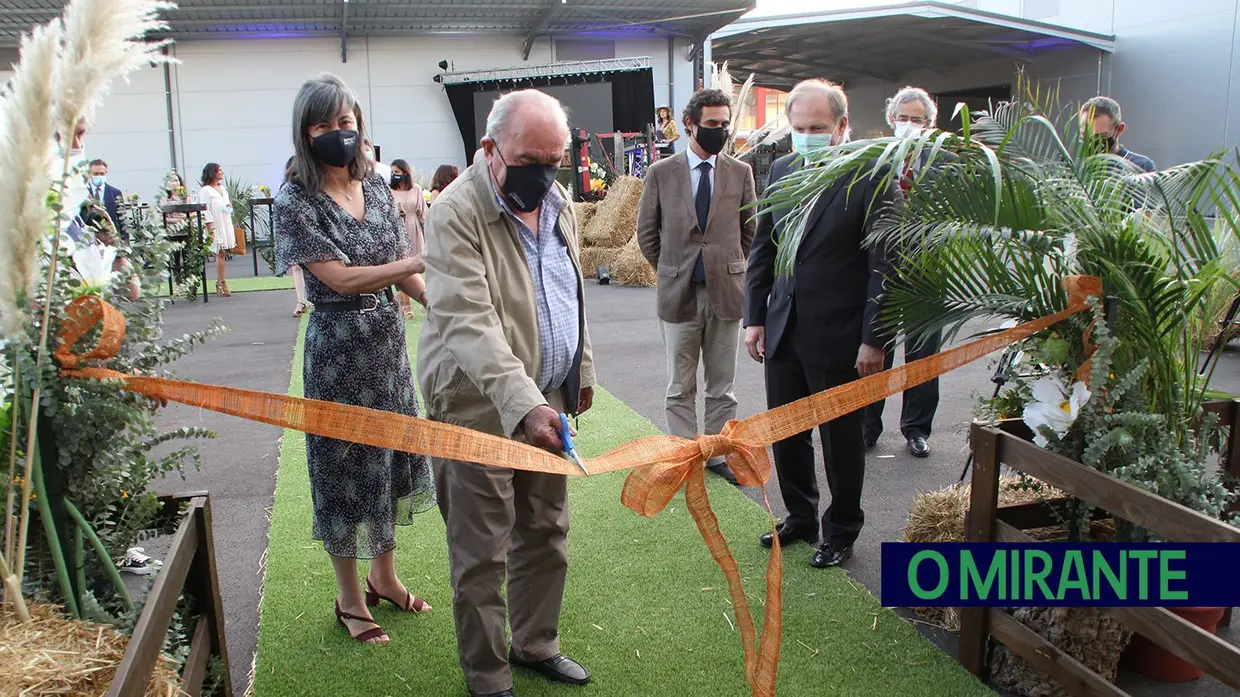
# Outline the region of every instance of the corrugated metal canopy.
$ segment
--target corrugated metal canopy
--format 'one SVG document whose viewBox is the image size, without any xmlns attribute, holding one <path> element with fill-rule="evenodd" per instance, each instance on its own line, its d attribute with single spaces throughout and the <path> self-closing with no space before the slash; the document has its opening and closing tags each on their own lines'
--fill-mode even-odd
<svg viewBox="0 0 1240 697">
<path fill-rule="evenodd" d="M 1069 46 L 1087 46 L 1110 52 L 1115 38 L 929 0 L 893 5 L 788 16 L 745 19 L 728 25 L 710 37 L 711 61 L 727 61 L 734 76 L 754 73 L 756 83 L 785 89 L 804 79 L 825 78 L 844 83 L 868 77 L 896 83 L 907 72 L 919 69 L 949 71 L 968 64 L 1005 57 L 1022 62 L 1034 62 L 1043 56 Z"/>
<path fill-rule="evenodd" d="M 528 46 L 534 38 L 564 34 L 605 34 L 615 36 L 677 36 L 698 42 L 755 7 L 755 0 L 511 0 L 295 0 L 184 0 L 166 16 L 172 30 L 166 35 L 175 39 L 299 36 L 390 36 L 445 33 L 468 34 L 502 34 L 526 36 Z M 65 0 L 0 0 L 0 45 L 14 46 L 23 32 L 60 14 Z"/>
</svg>

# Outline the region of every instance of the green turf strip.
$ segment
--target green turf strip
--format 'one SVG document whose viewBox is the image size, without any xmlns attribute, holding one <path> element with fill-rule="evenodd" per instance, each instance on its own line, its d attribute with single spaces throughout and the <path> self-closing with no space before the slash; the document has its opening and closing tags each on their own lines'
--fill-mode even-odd
<svg viewBox="0 0 1240 697">
<path fill-rule="evenodd" d="M 291 274 L 282 277 L 266 276 L 255 277 L 251 276 L 244 276 L 226 279 L 231 293 L 280 290 L 292 290 L 294 286 Z M 168 297 L 166 279 L 164 284 L 154 293 L 155 297 Z M 208 279 L 208 285 L 211 296 L 215 296 L 214 281 Z M 197 289 L 201 292 L 201 286 Z M 182 298 L 178 296 L 178 300 Z"/>
<path fill-rule="evenodd" d="M 515 691 L 520 697 L 586 695 L 625 697 L 747 695 L 741 645 L 723 576 L 711 557 L 680 497 L 655 520 L 642 519 L 619 504 L 624 473 L 573 479 L 570 485 L 570 571 L 561 627 L 563 650 L 590 668 L 594 681 L 584 689 L 556 685 L 517 669 Z M 386 605 L 374 614 L 391 635 L 390 646 L 359 646 L 333 620 L 335 588 L 332 571 L 321 545 L 310 538 L 311 509 L 303 434 L 285 431 L 272 518 L 255 679 L 256 697 L 387 695 L 465 695 L 450 611 L 451 600 L 443 524 L 437 509 L 422 515 L 413 526 L 399 529 L 397 563 L 403 579 L 436 608 L 428 615 L 402 614 Z M 783 650 L 777 694 L 793 696 L 953 696 L 993 694 L 841 571 L 809 568 L 810 547 L 800 544 L 785 553 Z M 755 539 L 769 523 L 764 510 L 717 478 L 710 478 L 712 504 L 730 541 L 760 623 L 767 555 Z M 637 436 L 658 433 L 653 424 L 601 389 L 592 411 L 582 417 L 578 448 L 588 457 Z M 302 395 L 302 351 L 298 341 L 289 394 Z M 416 351 L 417 323 L 409 322 L 410 355 Z"/>
</svg>

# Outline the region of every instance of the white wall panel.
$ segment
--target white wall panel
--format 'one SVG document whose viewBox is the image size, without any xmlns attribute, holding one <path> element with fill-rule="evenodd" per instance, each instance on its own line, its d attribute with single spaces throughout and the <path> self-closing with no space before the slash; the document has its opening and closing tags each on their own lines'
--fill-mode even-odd
<svg viewBox="0 0 1240 697">
<path fill-rule="evenodd" d="M 136 193 L 149 202 L 171 167 L 164 74 L 163 67 L 152 68 L 146 67 L 131 74 L 128 82 L 123 80 L 115 82 L 111 92 L 94 116 L 85 141 L 86 156 L 91 159 L 100 158 L 109 164 L 109 182 L 128 195 Z"/>
</svg>

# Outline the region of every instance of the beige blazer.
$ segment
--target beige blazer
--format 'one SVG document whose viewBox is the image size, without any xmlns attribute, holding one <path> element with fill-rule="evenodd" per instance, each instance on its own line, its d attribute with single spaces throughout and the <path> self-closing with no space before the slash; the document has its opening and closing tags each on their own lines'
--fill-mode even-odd
<svg viewBox="0 0 1240 697">
<path fill-rule="evenodd" d="M 687 154 L 682 152 L 672 157 L 658 161 L 647 171 L 639 208 L 637 237 L 642 253 L 657 273 L 657 314 L 664 322 L 679 323 L 690 321 L 697 313 L 693 272 L 699 253 L 704 255 L 707 291 L 714 313 L 725 321 L 740 320 L 743 315 L 746 261 L 756 228 L 756 210 L 741 208 L 757 200 L 751 166 L 722 152 L 717 158 L 710 210 L 705 231 L 699 230 Z"/>
<path fill-rule="evenodd" d="M 471 166 L 446 188 L 429 209 L 423 256 L 429 309 L 420 336 L 417 371 L 429 418 L 511 438 L 524 417 L 534 408 L 548 403 L 537 384 L 540 356 L 538 321 L 532 282 L 515 225 L 503 211 L 492 188 L 485 162 Z M 569 376 L 564 386 L 565 402 L 571 407 L 577 404 L 579 388 L 595 385 L 590 343 L 585 321 L 584 283 L 579 281 L 580 318 L 579 369 Z M 579 241 L 573 206 L 566 204 L 557 222 L 580 278 Z M 567 202 L 571 196 L 557 183 L 557 189 Z"/>
</svg>

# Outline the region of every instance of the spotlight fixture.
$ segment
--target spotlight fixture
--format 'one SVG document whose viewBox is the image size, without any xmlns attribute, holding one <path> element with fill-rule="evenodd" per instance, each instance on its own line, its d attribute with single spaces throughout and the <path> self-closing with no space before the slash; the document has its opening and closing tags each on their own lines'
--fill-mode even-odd
<svg viewBox="0 0 1240 697">
<path fill-rule="evenodd" d="M 442 60 L 438 63 L 438 67 L 443 71 L 447 71 L 449 67 L 449 64 L 447 60 Z"/>
</svg>

